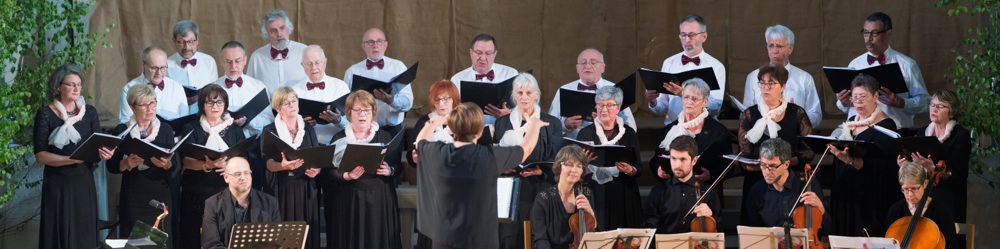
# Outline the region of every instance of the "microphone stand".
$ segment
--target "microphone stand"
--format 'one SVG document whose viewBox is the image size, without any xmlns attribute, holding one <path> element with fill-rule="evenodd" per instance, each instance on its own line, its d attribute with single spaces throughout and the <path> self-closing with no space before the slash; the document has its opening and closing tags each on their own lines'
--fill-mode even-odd
<svg viewBox="0 0 1000 249">
<path fill-rule="evenodd" d="M 166 205 L 162 205 L 163 211 L 163 213 L 158 216 L 157 217 L 153 226 L 152 227 L 159 230 L 158 226 L 159 226 L 161 220 L 168 215 L 168 211 Z"/>
</svg>

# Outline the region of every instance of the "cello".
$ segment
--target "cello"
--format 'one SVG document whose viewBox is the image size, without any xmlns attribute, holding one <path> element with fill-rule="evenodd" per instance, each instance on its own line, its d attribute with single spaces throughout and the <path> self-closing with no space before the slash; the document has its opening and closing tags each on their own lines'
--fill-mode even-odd
<svg viewBox="0 0 1000 249">
<path fill-rule="evenodd" d="M 595 232 L 597 224 L 596 218 L 591 214 L 587 213 L 582 209 L 577 209 L 577 212 L 570 217 L 568 221 L 569 227 L 574 237 L 573 241 L 568 248 L 578 248 L 582 242 L 583 235 L 587 232 Z M 578 196 L 583 193 L 583 186 L 582 181 L 577 183 L 574 192 L 574 201 L 577 195 Z"/>
<path fill-rule="evenodd" d="M 933 186 L 938 184 L 945 171 L 946 166 L 943 160 L 938 162 L 934 170 L 925 182 L 926 186 L 920 201 L 915 211 L 912 216 L 902 217 L 893 222 L 886 231 L 886 237 L 896 239 L 901 241 L 900 248 L 904 249 L 911 248 L 928 248 L 943 249 L 945 246 L 945 238 L 943 234 L 936 223 L 930 219 L 922 216 L 930 192 Z"/>
<path fill-rule="evenodd" d="M 704 191 L 707 194 L 703 195 L 699 194 L 700 189 L 700 185 L 697 181 L 695 184 L 697 202 L 691 207 L 682 220 L 684 222 L 688 222 L 688 218 L 693 212 L 696 207 L 703 202 L 705 197 L 712 191 L 731 170 L 733 166 L 739 159 L 742 154 L 740 151 L 713 183 L 709 188 Z M 690 226 L 691 232 L 717 232 L 717 227 L 716 220 L 711 217 L 697 217 L 697 222 L 691 222 Z"/>
</svg>

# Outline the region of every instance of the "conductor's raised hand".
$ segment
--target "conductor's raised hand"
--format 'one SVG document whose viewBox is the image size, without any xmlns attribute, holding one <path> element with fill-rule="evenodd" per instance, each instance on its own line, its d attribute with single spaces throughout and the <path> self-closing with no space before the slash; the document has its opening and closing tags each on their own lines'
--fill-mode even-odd
<svg viewBox="0 0 1000 249">
<path fill-rule="evenodd" d="M 550 124 L 547 122 L 542 121 L 539 117 L 532 117 L 528 119 L 526 124 L 529 128 L 530 129 L 536 129 L 547 126 Z"/>
</svg>

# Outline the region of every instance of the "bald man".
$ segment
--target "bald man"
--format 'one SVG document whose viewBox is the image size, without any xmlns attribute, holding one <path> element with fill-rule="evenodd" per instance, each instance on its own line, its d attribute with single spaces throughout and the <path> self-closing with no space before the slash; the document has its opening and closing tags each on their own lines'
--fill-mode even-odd
<svg viewBox="0 0 1000 249">
<path fill-rule="evenodd" d="M 371 28 L 364 33 L 361 46 L 367 57 L 366 59 L 349 67 L 344 74 L 343 79 L 351 88 L 354 75 L 361 76 L 381 81 L 387 81 L 405 71 L 407 67 L 403 62 L 385 56 L 389 43 L 383 31 L 377 28 Z M 375 120 L 381 129 L 394 135 L 403 129 L 401 125 L 404 118 L 405 112 L 409 111 L 413 104 L 413 92 L 411 86 L 408 84 L 397 92 L 389 93 L 376 89 L 373 95 L 376 99 L 377 109 Z"/>
<path fill-rule="evenodd" d="M 228 188 L 206 199 L 203 218 L 202 235 L 202 246 L 207 249 L 226 248 L 234 225 L 244 223 L 278 222 L 282 221 L 276 198 L 268 194 L 251 188 L 252 183 L 251 172 L 248 161 L 241 157 L 234 157 L 227 161 L 223 176 Z"/>
<path fill-rule="evenodd" d="M 126 123 L 132 117 L 133 113 L 127 101 L 127 93 L 130 88 L 137 85 L 153 85 L 157 101 L 156 108 L 157 115 L 170 119 L 180 117 L 189 114 L 189 108 L 185 94 L 182 85 L 178 82 L 166 77 L 167 63 L 167 56 L 165 51 L 161 48 L 155 46 L 151 46 L 144 49 L 142 53 L 142 74 L 125 84 L 121 93 L 119 113 L 119 119 L 120 123 Z"/>
<path fill-rule="evenodd" d="M 350 93 L 350 89 L 346 83 L 340 79 L 330 76 L 326 74 L 326 65 L 327 59 L 323 50 L 319 45 L 310 45 L 303 50 L 301 66 L 308 78 L 296 83 L 292 87 L 300 99 L 305 99 L 323 102 L 330 102 L 336 100 L 342 96 Z M 319 143 L 328 144 L 331 142 L 333 135 L 343 129 L 348 123 L 343 113 L 338 113 L 335 109 L 326 111 L 317 117 L 311 117 L 303 116 L 303 119 L 311 125 L 314 125 Z M 321 119 L 326 120 L 330 124 L 317 124 L 315 119 Z"/>
<path fill-rule="evenodd" d="M 603 55 L 601 52 L 593 48 L 587 48 L 580 52 L 576 61 L 576 70 L 580 79 L 563 85 L 560 89 L 565 89 L 583 92 L 596 93 L 596 89 L 606 86 L 613 86 L 616 84 L 602 78 L 606 66 Z M 570 117 L 560 115 L 561 106 L 560 101 L 560 94 L 557 89 L 548 113 L 553 116 L 559 117 L 562 123 L 563 132 L 565 137 L 575 138 L 580 129 L 589 125 L 593 122 L 584 121 L 582 116 L 577 115 Z M 625 108 L 619 112 L 619 116 L 622 117 L 626 124 L 634 129 L 637 129 L 633 115 L 630 108 Z"/>
</svg>

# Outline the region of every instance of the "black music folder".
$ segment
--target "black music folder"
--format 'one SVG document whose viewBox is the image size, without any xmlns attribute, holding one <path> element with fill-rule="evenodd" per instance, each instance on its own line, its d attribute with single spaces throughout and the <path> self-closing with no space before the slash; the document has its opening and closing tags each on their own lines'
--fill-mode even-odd
<svg viewBox="0 0 1000 249">
<path fill-rule="evenodd" d="M 838 93 L 843 90 L 851 91 L 851 81 L 859 74 L 865 74 L 873 77 L 878 81 L 880 86 L 885 87 L 895 93 L 906 93 L 908 90 L 900 66 L 896 63 L 891 63 L 883 65 L 858 70 L 853 68 L 845 67 L 832 67 L 824 66 L 823 70 L 834 93 Z"/>
<path fill-rule="evenodd" d="M 102 148 L 110 149 L 114 149 L 123 141 L 123 137 L 131 131 L 137 125 L 134 124 L 118 135 L 112 135 L 101 133 L 93 133 L 76 148 L 70 155 L 70 159 L 78 160 L 92 163 L 101 161 L 98 151 Z"/>
<path fill-rule="evenodd" d="M 623 91 L 623 100 L 620 109 L 624 110 L 624 109 L 629 107 L 636 102 L 636 73 L 632 73 L 614 85 Z"/>
<path fill-rule="evenodd" d="M 253 98 L 242 107 L 238 110 L 231 112 L 231 117 L 234 119 L 238 119 L 242 117 L 247 117 L 247 118 L 241 127 L 245 127 L 262 111 L 271 106 L 271 104 L 268 98 L 266 89 L 262 89 L 261 91 L 256 94 Z"/>
<path fill-rule="evenodd" d="M 705 81 L 711 90 L 720 90 L 720 83 L 716 77 L 715 73 L 712 67 L 705 67 L 707 68 L 696 69 L 688 71 L 676 73 L 667 73 L 643 68 L 639 68 L 638 71 L 639 75 L 642 79 L 646 90 L 657 90 L 657 92 L 665 94 L 673 94 L 663 88 L 663 84 L 667 82 L 674 82 L 680 86 L 684 81 L 695 78 L 699 78 Z"/>
<path fill-rule="evenodd" d="M 305 148 L 293 149 L 289 144 L 279 138 L 280 137 L 272 132 L 267 132 L 261 139 L 262 152 L 268 156 L 273 160 L 278 162 L 282 161 L 282 154 L 283 152 L 286 160 L 292 160 L 303 159 L 303 167 L 312 168 L 329 168 L 334 167 L 333 162 L 335 151 L 335 146 L 331 145 Z"/>
<path fill-rule="evenodd" d="M 933 136 L 919 136 L 915 137 L 903 137 L 895 139 L 894 143 L 895 150 L 893 154 L 904 156 L 907 160 L 912 160 L 911 155 L 913 153 L 918 153 L 925 157 L 929 156 L 936 161 L 945 159 L 946 155 L 943 146 L 937 138 Z"/>
<path fill-rule="evenodd" d="M 584 92 L 575 90 L 559 88 L 560 100 L 560 115 L 564 117 L 570 117 L 580 115 L 585 121 L 592 122 L 593 118 L 592 114 L 596 111 L 596 103 L 595 101 L 596 93 Z M 620 109 L 624 109 L 634 104 L 636 100 L 635 95 L 636 88 L 635 87 L 636 81 L 634 72 L 614 85 L 623 91 L 623 100 Z"/>
<path fill-rule="evenodd" d="M 516 172 L 520 173 L 522 171 L 529 169 L 539 168 L 545 170 L 543 169 L 548 169 L 550 172 L 554 162 L 550 161 L 543 161 L 541 162 L 535 162 L 519 165 L 520 166 L 514 168 Z"/>
<path fill-rule="evenodd" d="M 827 144 L 833 144 L 837 149 L 842 150 L 846 147 L 850 148 L 848 151 L 852 157 L 863 157 L 869 153 L 883 153 L 874 143 L 861 140 L 843 140 L 828 136 L 814 135 L 809 135 L 807 136 L 798 136 L 817 154 L 823 154 L 827 148 Z"/>
<path fill-rule="evenodd" d="M 598 158 L 588 164 L 600 167 L 614 167 L 616 162 L 625 162 L 631 165 L 639 165 L 635 160 L 636 148 L 627 147 L 620 145 L 596 145 L 592 142 L 588 141 L 581 141 L 566 137 L 563 138 L 567 143 L 565 144 L 575 144 L 592 153 Z"/>
<path fill-rule="evenodd" d="M 410 83 L 415 79 L 419 63 L 420 62 L 415 63 L 409 68 L 400 74 L 386 81 L 381 81 L 358 75 L 352 75 L 351 91 L 364 90 L 374 94 L 374 89 L 380 89 L 390 94 L 395 93 Z"/>
<path fill-rule="evenodd" d="M 346 114 L 345 107 L 346 99 L 349 94 L 345 94 L 332 102 L 325 102 L 301 98 L 298 100 L 299 104 L 299 113 L 304 117 L 312 117 L 319 124 L 329 124 L 326 120 L 319 118 L 320 113 L 326 110 L 332 110 L 335 108 L 342 116 Z"/>
<path fill-rule="evenodd" d="M 181 148 L 185 156 L 195 159 L 202 160 L 207 156 L 210 160 L 216 160 L 222 157 L 230 158 L 238 156 L 244 152 L 249 150 L 254 141 L 257 137 L 257 135 L 252 135 L 251 137 L 239 142 L 225 150 L 217 150 L 208 148 L 202 145 L 191 143 L 185 143 Z"/>
<path fill-rule="evenodd" d="M 183 87 L 186 97 L 192 97 L 197 96 L 200 91 L 202 87 L 197 87 L 184 85 Z"/>
<path fill-rule="evenodd" d="M 473 102 L 485 110 L 487 105 L 492 105 L 498 108 L 502 108 L 504 103 L 508 103 L 508 108 L 513 108 L 513 102 L 510 98 L 512 93 L 513 81 L 516 77 L 516 76 L 498 83 L 475 82 L 469 81 L 461 81 L 461 91 L 460 95 L 464 103 L 465 102 Z"/>
<path fill-rule="evenodd" d="M 394 151 L 401 144 L 402 136 L 402 131 L 392 138 L 390 142 L 385 144 L 381 143 L 347 144 L 338 171 L 342 173 L 351 171 L 358 166 L 362 166 L 365 170 L 365 174 L 375 174 L 384 160 L 388 152 Z"/>
<path fill-rule="evenodd" d="M 139 157 L 147 160 L 151 158 L 165 158 L 176 152 L 177 150 L 190 135 L 193 131 L 188 133 L 171 148 L 163 148 L 144 140 L 138 139 L 128 139 L 124 144 L 130 148 L 131 153 L 136 155 Z"/>
<path fill-rule="evenodd" d="M 194 114 L 190 114 L 172 119 L 168 119 L 158 114 L 155 116 L 160 120 L 162 124 L 165 124 L 170 126 L 174 132 L 175 136 L 179 136 L 181 133 L 185 125 L 199 119 L 199 117 L 197 113 Z"/>
</svg>

